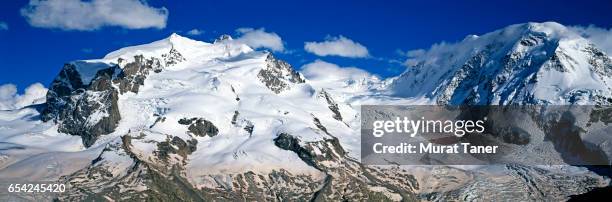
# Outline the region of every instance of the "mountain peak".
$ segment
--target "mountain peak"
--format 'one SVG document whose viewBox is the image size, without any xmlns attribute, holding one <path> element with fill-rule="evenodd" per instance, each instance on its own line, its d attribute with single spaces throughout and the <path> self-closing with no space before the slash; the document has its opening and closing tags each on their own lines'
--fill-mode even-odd
<svg viewBox="0 0 612 202">
<path fill-rule="evenodd" d="M 194 40 L 180 35 L 176 33 L 172 33 L 171 35 L 165 38 L 151 43 L 133 46 L 125 47 L 107 54 L 104 58 L 104 60 L 110 60 L 114 61 L 118 58 L 129 59 L 136 55 L 141 55 L 149 57 L 152 56 L 159 56 L 162 54 L 168 53 L 171 49 L 175 49 L 180 52 L 184 52 L 186 50 L 190 50 L 209 45 L 208 43 L 203 42 Z"/>
<path fill-rule="evenodd" d="M 168 38 L 172 39 L 173 38 L 174 38 L 183 37 L 181 36 L 175 32 L 173 32 Z"/>
<path fill-rule="evenodd" d="M 406 72 L 394 79 L 392 87 L 395 94 L 402 96 L 422 96 L 433 99 L 442 104 L 498 104 L 521 103 L 544 103 L 567 104 L 595 101 L 602 97 L 611 97 L 608 89 L 612 88 L 609 84 L 612 78 L 606 72 L 611 70 L 605 68 L 612 64 L 608 58 L 590 42 L 571 29 L 555 22 L 535 23 L 514 24 L 480 36 L 468 36 L 462 41 L 452 44 L 440 44 L 407 61 L 410 66 Z"/>
<path fill-rule="evenodd" d="M 217 39 L 215 39 L 214 43 L 216 43 L 224 41 L 233 40 L 233 39 L 230 35 L 226 34 L 224 34 L 220 35 Z"/>
<path fill-rule="evenodd" d="M 196 41 L 187 37 L 182 36 L 176 33 L 172 33 L 170 36 L 165 39 L 166 40 L 172 45 L 174 45 L 183 43 L 187 42 L 191 42 Z"/>
<path fill-rule="evenodd" d="M 538 35 L 542 35 L 547 38 L 554 39 L 561 39 L 563 38 L 568 39 L 572 39 L 581 38 L 581 36 L 567 27 L 559 23 L 550 21 L 551 22 L 531 22 L 519 24 L 511 25 L 498 30 L 491 33 L 496 33 L 509 36 L 513 38 L 519 38 L 527 35 L 531 35 L 535 34 Z"/>
</svg>

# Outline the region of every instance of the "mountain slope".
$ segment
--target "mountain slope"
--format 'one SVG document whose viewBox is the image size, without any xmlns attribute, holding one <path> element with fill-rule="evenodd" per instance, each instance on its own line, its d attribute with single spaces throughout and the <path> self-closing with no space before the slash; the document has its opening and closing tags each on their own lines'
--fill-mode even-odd
<svg viewBox="0 0 612 202">
<path fill-rule="evenodd" d="M 530 23 L 513 25 L 481 36 L 469 36 L 457 44 L 444 44 L 436 46 L 409 61 L 411 67 L 401 75 L 393 79 L 390 89 L 395 95 L 410 97 L 421 96 L 431 99 L 440 104 L 476 104 L 483 105 L 492 104 L 496 105 L 515 104 L 609 104 L 612 99 L 612 59 L 593 44 L 576 33 L 560 24 L 552 22 L 546 23 Z"/>
<path fill-rule="evenodd" d="M 81 137 L 83 150 L 102 151 L 79 171 L 62 177 L 61 181 L 79 189 L 63 195 L 61 199 L 100 199 L 106 197 L 117 199 L 127 196 L 144 199 L 195 200 L 248 198 L 253 199 L 297 199 L 304 200 L 319 199 L 363 198 L 369 195 L 385 198 L 401 196 L 411 198 L 411 184 L 393 184 L 379 179 L 391 174 L 364 168 L 354 160 L 358 155 L 358 134 L 345 123 L 336 103 L 327 92 L 314 88 L 286 62 L 274 58 L 271 53 L 255 51 L 228 38 L 219 39 L 212 44 L 192 40 L 174 34 L 168 38 L 148 44 L 120 49 L 99 60 L 76 61 L 66 64 L 49 88 L 46 106 L 41 113 L 42 125 L 49 127 L 43 134 L 52 131 Z M 340 187 L 351 186 L 350 193 Z M 26 147 L 30 143 L 20 142 Z"/>
</svg>

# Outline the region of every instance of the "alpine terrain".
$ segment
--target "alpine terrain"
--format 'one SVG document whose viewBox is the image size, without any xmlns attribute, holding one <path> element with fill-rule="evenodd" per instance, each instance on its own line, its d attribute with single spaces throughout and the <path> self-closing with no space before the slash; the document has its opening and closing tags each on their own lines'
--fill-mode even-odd
<svg viewBox="0 0 612 202">
<path fill-rule="evenodd" d="M 398 76 L 384 79 L 365 73 L 344 76 L 328 75 L 325 79 L 308 77 L 270 52 L 254 50 L 224 34 L 212 43 L 197 41 L 173 34 L 167 38 L 147 44 L 123 48 L 110 53 L 101 59 L 72 61 L 65 64 L 48 88 L 45 102 L 14 110 L 0 111 L 0 181 L 49 181 L 67 184 L 67 192 L 41 199 L 28 195 L 19 196 L 29 200 L 116 200 L 255 201 L 344 201 L 381 200 L 390 201 L 441 200 L 564 200 L 600 187 L 611 186 L 609 177 L 590 168 L 566 165 L 554 166 L 537 166 L 518 164 L 483 166 L 371 166 L 360 163 L 360 104 L 448 105 L 588 105 L 604 106 L 612 104 L 612 59 L 594 44 L 563 25 L 548 22 L 513 25 L 481 36 L 469 36 L 457 43 L 435 46 L 408 61 L 408 69 Z M 603 158 L 612 159 L 609 131 L 601 131 L 596 134 L 582 137 L 588 150 L 597 151 Z M 563 155 L 571 148 L 559 147 L 536 134 L 524 148 L 548 148 L 550 158 L 565 160 Z M 610 123 L 609 112 L 605 111 L 598 120 Z"/>
</svg>

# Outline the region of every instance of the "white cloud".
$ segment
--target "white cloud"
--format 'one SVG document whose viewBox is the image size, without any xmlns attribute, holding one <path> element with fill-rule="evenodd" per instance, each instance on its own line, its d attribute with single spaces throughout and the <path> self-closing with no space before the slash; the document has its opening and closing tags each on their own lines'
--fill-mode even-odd
<svg viewBox="0 0 612 202">
<path fill-rule="evenodd" d="M 303 65 L 300 72 L 308 79 L 310 83 L 317 87 L 336 89 L 349 86 L 356 86 L 355 90 L 360 90 L 359 87 L 367 86 L 368 83 L 376 82 L 380 79 L 364 70 L 354 67 L 341 67 L 335 64 L 319 60 Z"/>
<path fill-rule="evenodd" d="M 166 26 L 169 11 L 165 7 L 159 8 L 150 7 L 145 1 L 133 0 L 93 0 L 89 1 L 73 0 L 50 0 L 46 1 L 36 0 L 30 0 L 29 4 L 20 10 L 21 15 L 26 18 L 29 24 L 35 27 L 46 28 L 57 28 L 65 30 L 74 30 L 87 31 L 96 30 L 106 26 L 116 26 L 131 29 L 155 28 L 160 29 L 167 27 Z"/>
<path fill-rule="evenodd" d="M 34 83 L 25 89 L 25 93 L 21 95 L 17 94 L 17 87 L 13 84 L 6 84 L 0 85 L 0 110 L 9 110 L 22 108 L 33 104 L 37 104 L 44 103 L 47 90 L 42 84 L 38 83 Z"/>
<path fill-rule="evenodd" d="M 202 30 L 197 29 L 193 29 L 187 32 L 188 35 L 195 36 L 203 34 L 205 32 Z"/>
<path fill-rule="evenodd" d="M 592 42 L 599 48 L 601 49 L 609 55 L 612 55 L 612 28 L 608 29 L 602 28 L 597 27 L 593 25 L 591 25 L 587 27 L 576 26 L 572 27 L 569 27 L 570 29 L 575 31 Z"/>
<path fill-rule="evenodd" d="M 367 48 L 361 44 L 354 41 L 343 36 L 337 37 L 327 37 L 326 41 L 320 42 L 305 42 L 304 49 L 308 52 L 312 53 L 319 56 L 329 56 L 333 55 L 337 56 L 359 58 L 368 57 L 369 53 Z"/>
<path fill-rule="evenodd" d="M 7 23 L 5 22 L 0 21 L 0 31 L 4 30 L 8 30 L 9 28 Z"/>
<path fill-rule="evenodd" d="M 405 54 L 407 57 L 418 57 L 423 55 L 427 52 L 425 50 L 421 49 L 418 49 L 414 50 L 406 51 Z"/>
<path fill-rule="evenodd" d="M 240 28 L 235 31 L 241 36 L 234 40 L 239 43 L 243 43 L 253 48 L 266 48 L 270 49 L 274 51 L 285 51 L 284 44 L 280 36 L 273 32 L 266 32 L 264 28 L 257 29 L 249 28 Z"/>
</svg>

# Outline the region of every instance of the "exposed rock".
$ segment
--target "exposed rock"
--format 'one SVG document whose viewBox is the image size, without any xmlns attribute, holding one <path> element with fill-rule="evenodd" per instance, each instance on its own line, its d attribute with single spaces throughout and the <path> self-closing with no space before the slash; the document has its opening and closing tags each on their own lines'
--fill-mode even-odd
<svg viewBox="0 0 612 202">
<path fill-rule="evenodd" d="M 592 44 L 589 45 L 591 46 L 589 46 L 583 50 L 582 51 L 590 55 L 589 61 L 588 61 L 592 66 L 592 70 L 598 74 L 598 76 L 602 76 L 603 77 L 607 75 L 612 75 L 612 60 L 607 54 L 602 51 L 598 49 Z"/>
<path fill-rule="evenodd" d="M 145 59 L 142 55 L 134 56 L 134 61 L 124 65 L 123 69 L 117 65 L 111 66 L 104 64 L 100 64 L 84 62 L 73 63 L 65 65 L 60 73 L 54 80 L 50 87 L 46 97 L 47 101 L 47 108 L 43 111 L 41 116 L 43 121 L 53 121 L 58 123 L 58 131 L 64 133 L 81 136 L 86 147 L 93 145 L 99 136 L 114 132 L 120 119 L 121 119 L 117 102 L 120 94 L 129 92 L 138 93 L 140 86 L 144 85 L 144 81 L 151 70 L 160 68 L 160 64 L 159 60 L 155 58 Z M 76 65 L 89 65 L 83 68 L 98 68 L 96 73 L 92 76 L 91 81 L 83 82 L 83 75 L 78 70 Z M 119 59 L 118 63 L 123 64 L 125 60 Z M 103 68 L 99 68 L 101 66 L 107 66 Z"/>
<path fill-rule="evenodd" d="M 91 146 L 99 136 L 113 132 L 121 118 L 117 104 L 118 96 L 117 90 L 112 86 L 111 81 L 112 77 L 116 71 L 121 71 L 115 66 L 102 69 L 96 73 L 90 84 L 83 84 L 81 78 L 74 65 L 67 64 L 61 72 L 59 76 L 54 80 L 47 94 L 47 108 L 42 112 L 42 121 L 48 121 L 52 120 L 58 123 L 58 131 L 61 132 L 81 136 L 83 140 L 83 144 L 87 147 Z"/>
<path fill-rule="evenodd" d="M 166 117 L 161 116 L 157 114 L 153 115 L 158 117 L 156 118 L 155 122 L 151 125 L 150 124 L 149 128 L 153 128 L 157 123 L 161 122 L 165 122 L 166 118 Z"/>
<path fill-rule="evenodd" d="M 201 192 L 207 199 L 222 201 L 313 201 L 312 196 L 324 185 L 324 181 L 309 175 L 297 175 L 282 169 L 275 170 L 265 174 L 260 174 L 249 171 L 239 174 L 235 174 L 224 176 L 205 176 L 209 181 L 214 184 L 209 187 L 201 188 Z M 232 180 L 226 184 L 219 178 L 225 177 Z"/>
<path fill-rule="evenodd" d="M 236 101 L 240 101 L 240 99 L 233 86 L 231 86 L 231 90 L 233 94 L 234 93 L 236 97 L 235 99 Z"/>
<path fill-rule="evenodd" d="M 118 75 L 113 81 L 113 83 L 118 84 L 121 94 L 128 92 L 138 93 L 140 86 L 144 85 L 144 81 L 151 70 L 156 69 L 160 69 L 160 62 L 157 58 L 145 59 L 142 55 L 134 56 L 135 61 L 125 65 L 122 70 Z"/>
<path fill-rule="evenodd" d="M 237 119 L 240 113 L 237 111 L 235 111 L 233 116 L 232 119 L 231 123 L 232 125 L 236 125 L 237 123 Z"/>
<path fill-rule="evenodd" d="M 175 154 L 179 155 L 185 159 L 187 158 L 187 156 L 195 151 L 197 147 L 197 140 L 194 139 L 185 141 L 178 137 L 174 136 L 171 140 L 169 139 L 166 141 L 157 143 L 158 150 L 155 152 L 160 159 L 166 161 L 170 158 L 170 154 Z"/>
<path fill-rule="evenodd" d="M 207 136 L 212 137 L 217 135 L 219 131 L 217 127 L 209 121 L 204 119 L 205 118 L 190 118 L 192 119 L 183 118 L 178 121 L 178 123 L 184 125 L 188 125 L 188 130 L 193 134 L 198 136 L 203 137 Z"/>
<path fill-rule="evenodd" d="M 189 119 L 187 118 L 183 118 L 179 120 L 178 123 L 182 125 L 188 125 L 192 124 L 196 119 L 197 121 L 197 118 L 193 118 Z"/>
<path fill-rule="evenodd" d="M 324 98 L 329 106 L 328 107 L 334 114 L 332 117 L 337 120 L 340 121 L 342 121 L 342 117 L 340 111 L 339 113 L 339 109 L 338 105 L 329 94 L 325 90 L 321 90 L 321 91 L 318 96 Z"/>
<path fill-rule="evenodd" d="M 72 201 L 76 200 L 95 201 L 120 200 L 127 198 L 137 200 L 162 201 L 210 201 L 186 180 L 182 171 L 184 167 L 184 159 L 195 150 L 195 140 L 185 141 L 177 137 L 157 143 L 158 149 L 154 152 L 159 155 L 151 154 L 133 147 L 133 142 L 138 140 L 142 144 L 151 142 L 152 140 L 146 140 L 146 135 L 142 134 L 138 137 L 133 137 L 129 135 L 123 136 L 120 141 L 109 144 L 98 158 L 87 168 L 66 177 L 62 180 L 72 191 L 60 194 L 58 199 Z M 182 158 L 177 161 L 170 160 L 170 154 L 175 154 Z M 154 156 L 163 158 L 161 162 L 156 158 L 149 157 Z"/>
<path fill-rule="evenodd" d="M 287 62 L 274 58 L 270 52 L 266 59 L 267 66 L 259 71 L 258 76 L 259 78 L 269 89 L 278 94 L 279 93 L 290 88 L 290 84 L 297 84 L 305 82 L 304 78 L 287 63 Z"/>
<path fill-rule="evenodd" d="M 250 134 L 248 135 L 252 135 L 254 129 L 254 125 L 251 121 L 244 119 L 240 119 L 239 121 L 239 117 L 240 113 L 237 111 L 235 111 L 233 116 L 232 119 L 231 124 L 238 127 L 243 126 L 245 126 L 242 128 Z"/>
<path fill-rule="evenodd" d="M 389 169 L 379 169 L 372 167 L 366 167 L 347 156 L 344 150 L 340 145 L 338 139 L 330 135 L 332 138 L 321 141 L 313 142 L 304 142 L 293 136 L 282 132 L 274 141 L 277 147 L 295 152 L 303 161 L 327 174 L 323 185 L 312 197 L 309 201 L 341 201 L 364 200 L 364 199 L 385 201 L 402 200 L 410 201 L 417 200 L 413 192 L 418 185 L 415 178 L 411 174 L 406 174 Z"/>
<path fill-rule="evenodd" d="M 175 65 L 186 60 L 182 55 L 181 53 L 177 51 L 173 46 L 170 51 L 166 54 L 162 54 L 161 58 L 162 57 L 164 61 L 165 67 L 167 67 Z"/>
<path fill-rule="evenodd" d="M 311 151 L 305 148 L 300 145 L 300 140 L 290 135 L 285 133 L 281 133 L 275 140 L 274 138 L 274 142 L 276 146 L 282 149 L 289 150 L 295 152 L 303 161 L 307 163 L 307 164 L 319 169 L 314 158 L 314 156 Z"/>
<path fill-rule="evenodd" d="M 249 135 L 252 135 L 253 133 L 254 127 L 253 122 L 252 124 L 249 120 L 246 125 L 243 129 L 249 133 Z"/>
</svg>

